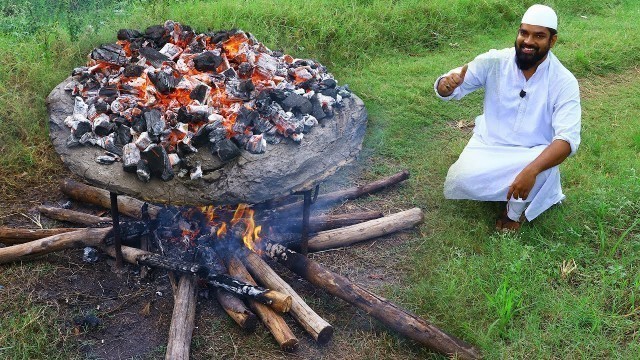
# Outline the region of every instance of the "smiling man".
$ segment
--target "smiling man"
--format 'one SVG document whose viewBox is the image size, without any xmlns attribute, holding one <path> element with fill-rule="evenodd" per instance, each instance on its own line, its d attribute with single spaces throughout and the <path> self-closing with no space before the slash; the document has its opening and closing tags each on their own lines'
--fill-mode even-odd
<svg viewBox="0 0 640 360">
<path fill-rule="evenodd" d="M 578 82 L 550 50 L 557 42 L 557 16 L 552 8 L 542 5 L 533 5 L 524 14 L 517 35 L 514 47 L 501 50 L 492 50 L 476 57 L 473 61 L 438 78 L 434 85 L 437 96 L 444 100 L 459 99 L 480 88 L 485 88 L 484 113 L 476 117 L 473 135 L 457 161 L 450 168 L 444 184 L 444 196 L 449 199 L 467 199 L 485 201 L 506 201 L 505 210 L 496 223 L 497 230 L 518 230 L 525 219 L 530 221 L 552 206 L 565 198 L 561 188 L 558 165 L 576 152 L 580 142 L 581 111 Z"/>
</svg>

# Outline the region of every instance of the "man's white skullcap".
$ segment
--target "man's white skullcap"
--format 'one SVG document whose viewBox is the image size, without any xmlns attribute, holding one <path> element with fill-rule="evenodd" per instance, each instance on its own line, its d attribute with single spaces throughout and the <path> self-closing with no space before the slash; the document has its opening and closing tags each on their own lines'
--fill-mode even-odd
<svg viewBox="0 0 640 360">
<path fill-rule="evenodd" d="M 557 15 L 553 9 L 545 5 L 535 4 L 528 9 L 523 16 L 521 23 L 532 25 L 541 26 L 557 30 Z"/>
</svg>

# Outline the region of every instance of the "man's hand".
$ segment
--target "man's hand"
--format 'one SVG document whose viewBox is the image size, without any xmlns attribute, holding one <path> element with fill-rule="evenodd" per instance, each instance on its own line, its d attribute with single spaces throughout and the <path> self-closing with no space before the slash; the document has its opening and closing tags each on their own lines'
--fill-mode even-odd
<svg viewBox="0 0 640 360">
<path fill-rule="evenodd" d="M 439 95 L 443 97 L 450 96 L 456 88 L 462 84 L 468 68 L 468 64 L 465 64 L 461 69 L 460 73 L 452 73 L 442 77 L 438 83 L 437 90 Z"/>
<path fill-rule="evenodd" d="M 526 200 L 529 194 L 535 183 L 537 173 L 533 171 L 528 168 L 525 168 L 518 174 L 512 184 L 510 185 L 507 196 L 507 201 L 513 197 L 513 199 L 519 199 Z"/>
</svg>

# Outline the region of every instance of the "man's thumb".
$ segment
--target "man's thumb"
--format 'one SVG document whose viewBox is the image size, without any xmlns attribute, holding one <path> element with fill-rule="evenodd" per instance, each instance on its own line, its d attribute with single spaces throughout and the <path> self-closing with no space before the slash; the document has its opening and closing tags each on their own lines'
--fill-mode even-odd
<svg viewBox="0 0 640 360">
<path fill-rule="evenodd" d="M 468 64 L 465 64 L 462 68 L 460 73 L 460 77 L 464 79 L 465 76 L 468 68 Z"/>
</svg>

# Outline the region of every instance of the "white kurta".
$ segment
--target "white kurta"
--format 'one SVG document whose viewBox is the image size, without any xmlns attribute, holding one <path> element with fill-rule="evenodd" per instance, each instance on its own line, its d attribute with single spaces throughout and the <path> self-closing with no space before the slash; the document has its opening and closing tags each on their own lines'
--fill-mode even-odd
<svg viewBox="0 0 640 360">
<path fill-rule="evenodd" d="M 437 96 L 445 100 L 460 99 L 469 93 L 481 88 L 485 88 L 484 113 L 475 118 L 474 134 L 456 162 L 450 167 L 444 186 L 445 197 L 449 199 L 466 199 L 486 201 L 505 201 L 509 187 L 520 171 L 537 157 L 553 140 L 560 139 L 567 141 L 571 147 L 571 155 L 575 154 L 580 142 L 581 111 L 578 82 L 551 52 L 530 79 L 526 80 L 521 70 L 516 67 L 514 48 L 499 50 L 492 50 L 475 58 L 469 65 L 464 81 L 449 97 L 442 97 L 437 94 L 438 77 L 434 85 Z M 528 220 L 532 220 L 553 205 L 564 199 L 561 187 L 559 171 L 557 165 L 538 175 L 535 185 L 526 201 L 530 203 L 524 214 Z M 527 94 L 523 97 L 519 96 L 522 90 Z M 459 72 L 460 68 L 452 70 Z"/>
</svg>

